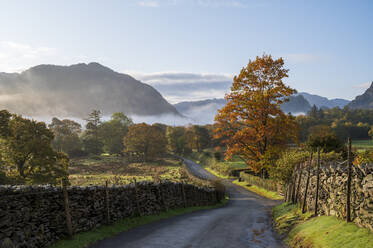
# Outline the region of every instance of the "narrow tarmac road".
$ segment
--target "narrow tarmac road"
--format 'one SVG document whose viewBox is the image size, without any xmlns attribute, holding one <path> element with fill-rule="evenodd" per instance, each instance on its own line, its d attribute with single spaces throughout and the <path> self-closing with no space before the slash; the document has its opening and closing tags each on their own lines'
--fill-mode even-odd
<svg viewBox="0 0 373 248">
<path fill-rule="evenodd" d="M 116 236 L 99 242 L 90 248 L 199 248 L 244 248 L 248 247 L 257 248 L 271 248 L 284 247 L 282 243 L 272 229 L 271 224 L 270 212 L 272 207 L 279 202 L 266 199 L 248 191 L 227 181 L 225 182 L 230 199 L 229 203 L 225 206 L 221 208 L 210 210 L 204 210 L 167 219 L 141 226 L 122 233 Z M 205 170 L 199 165 L 189 160 L 185 160 L 188 170 L 195 175 L 201 178 L 208 179 L 215 177 Z"/>
</svg>

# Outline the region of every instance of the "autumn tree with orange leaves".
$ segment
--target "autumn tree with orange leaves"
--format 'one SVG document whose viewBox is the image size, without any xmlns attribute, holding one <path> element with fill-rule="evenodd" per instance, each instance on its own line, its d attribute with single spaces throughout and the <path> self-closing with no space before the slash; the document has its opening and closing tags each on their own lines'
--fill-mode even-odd
<svg viewBox="0 0 373 248">
<path fill-rule="evenodd" d="M 284 62 L 282 58 L 274 60 L 270 55 L 264 55 L 256 58 L 255 62 L 250 60 L 247 66 L 242 69 L 239 75 L 234 77 L 230 93 L 225 96 L 227 103 L 218 113 L 215 119 L 215 138 L 221 139 L 226 146 L 226 160 L 236 154 L 243 159 L 250 168 L 257 173 L 261 171 L 264 165 L 261 161 L 265 155 L 280 151 L 285 148 L 288 143 L 297 139 L 297 128 L 294 117 L 286 114 L 280 109 L 280 105 L 288 100 L 288 97 L 297 91 L 285 85 L 282 80 L 288 76 L 288 70 L 284 68 Z"/>
</svg>

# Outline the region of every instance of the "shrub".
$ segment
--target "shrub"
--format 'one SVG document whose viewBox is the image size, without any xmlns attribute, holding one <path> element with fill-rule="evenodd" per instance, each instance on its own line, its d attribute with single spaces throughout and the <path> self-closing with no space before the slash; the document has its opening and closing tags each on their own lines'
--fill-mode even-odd
<svg viewBox="0 0 373 248">
<path fill-rule="evenodd" d="M 221 161 L 222 156 L 220 152 L 216 152 L 215 151 L 214 156 L 217 161 Z"/>
</svg>

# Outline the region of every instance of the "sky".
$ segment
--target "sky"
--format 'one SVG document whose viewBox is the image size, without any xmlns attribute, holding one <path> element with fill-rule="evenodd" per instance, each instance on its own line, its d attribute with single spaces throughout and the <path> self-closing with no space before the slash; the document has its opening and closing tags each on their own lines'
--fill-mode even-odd
<svg viewBox="0 0 373 248">
<path fill-rule="evenodd" d="M 367 0 L 346 1 L 342 0 L 303 1 L 257 0 L 109 0 L 102 1 L 90 0 L 69 0 L 59 1 L 37 0 L 0 0 L 0 72 L 19 72 L 39 64 L 52 64 L 67 65 L 85 62 L 98 62 L 119 72 L 127 73 L 144 82 L 152 85 L 157 89 L 172 103 L 188 100 L 197 100 L 223 97 L 228 90 L 233 78 L 248 62 L 265 53 L 270 54 L 275 58 L 281 57 L 285 58 L 285 65 L 290 71 L 286 83 L 300 92 L 307 92 L 331 98 L 353 99 L 357 95 L 362 94 L 373 80 L 373 1 Z"/>
</svg>

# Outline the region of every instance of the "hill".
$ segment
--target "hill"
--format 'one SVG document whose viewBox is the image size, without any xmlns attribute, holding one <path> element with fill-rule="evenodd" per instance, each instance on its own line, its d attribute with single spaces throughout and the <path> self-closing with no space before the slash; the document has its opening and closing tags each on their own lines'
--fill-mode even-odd
<svg viewBox="0 0 373 248">
<path fill-rule="evenodd" d="M 151 115 L 170 114 L 179 115 L 175 107 L 168 103 L 159 92 L 149 85 L 140 82 L 128 75 L 116 72 L 108 68 L 97 63 L 82 63 L 69 66 L 45 65 L 39 65 L 31 68 L 21 73 L 0 73 L 0 109 L 7 109 L 12 112 L 34 117 L 41 116 L 49 116 L 72 117 L 83 118 L 93 109 L 99 109 L 103 111 L 104 115 L 109 115 L 114 112 L 123 112 L 127 114 L 140 115 Z"/>
<path fill-rule="evenodd" d="M 186 116 L 190 118 L 194 121 L 198 123 L 206 124 L 213 123 L 217 110 L 222 108 L 226 103 L 225 99 L 206 99 L 208 100 L 197 101 L 181 102 L 174 105 L 181 114 Z M 299 95 L 297 96 L 291 96 L 289 102 L 284 103 L 281 107 L 283 111 L 287 113 L 290 112 L 293 114 L 304 113 L 308 112 L 311 108 L 310 104 L 307 101 L 303 96 Z"/>
<path fill-rule="evenodd" d="M 289 112 L 293 114 L 302 113 L 307 113 L 311 108 L 311 106 L 309 102 L 301 95 L 294 95 L 289 97 L 289 101 L 284 103 L 281 105 L 281 109 L 286 113 L 290 113 Z"/>
<path fill-rule="evenodd" d="M 300 95 L 302 95 L 309 103 L 311 106 L 315 105 L 319 108 L 332 108 L 337 107 L 342 108 L 348 104 L 349 104 L 350 101 L 343 99 L 335 98 L 337 99 L 331 99 L 329 100 L 328 98 L 304 92 L 301 92 L 297 94 Z"/>
<path fill-rule="evenodd" d="M 357 96 L 353 101 L 352 101 L 347 105 L 348 107 L 356 109 L 356 108 L 365 109 L 372 109 L 373 107 L 373 81 L 371 85 L 362 95 Z"/>
</svg>

